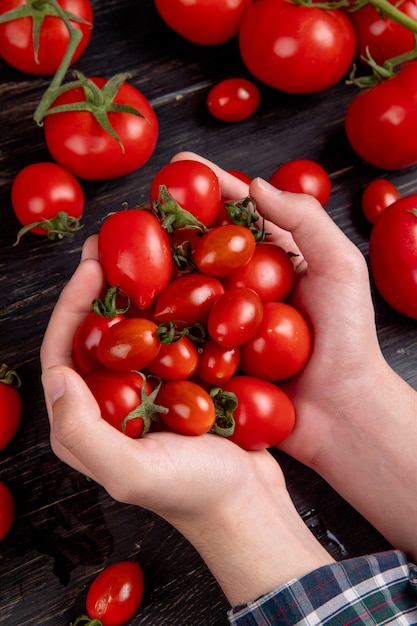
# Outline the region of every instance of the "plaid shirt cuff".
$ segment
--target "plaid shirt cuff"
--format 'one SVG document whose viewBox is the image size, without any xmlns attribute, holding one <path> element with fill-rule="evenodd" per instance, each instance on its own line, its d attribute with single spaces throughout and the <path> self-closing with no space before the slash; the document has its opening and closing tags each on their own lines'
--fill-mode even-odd
<svg viewBox="0 0 417 626">
<path fill-rule="evenodd" d="M 407 562 L 404 552 L 392 550 L 378 554 L 349 559 L 321 567 L 301 577 L 290 582 L 246 605 L 233 608 L 228 614 L 230 625 L 245 626 L 291 625 L 310 626 L 328 624 L 371 624 L 375 625 L 390 624 L 406 625 L 417 624 L 417 567 Z"/>
</svg>

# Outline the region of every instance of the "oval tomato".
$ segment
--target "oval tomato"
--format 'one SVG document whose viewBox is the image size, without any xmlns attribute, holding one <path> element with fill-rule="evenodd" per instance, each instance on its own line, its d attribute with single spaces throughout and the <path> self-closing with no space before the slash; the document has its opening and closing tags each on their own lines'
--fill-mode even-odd
<svg viewBox="0 0 417 626">
<path fill-rule="evenodd" d="M 48 3 L 27 2 L 23 0 L 0 0 L 0 18 L 6 20 L 8 11 L 18 11 L 24 15 L 0 23 L 0 56 L 12 66 L 24 72 L 34 74 L 54 74 L 60 65 L 67 50 L 69 42 L 69 31 L 63 19 L 57 15 Z M 82 36 L 71 58 L 71 63 L 77 60 L 85 49 L 91 37 L 93 16 L 90 0 L 59 0 L 58 3 L 65 12 L 71 26 L 81 32 Z M 35 46 L 33 25 L 35 20 L 41 22 L 38 46 L 35 52 Z"/>
<path fill-rule="evenodd" d="M 405 168 L 417 163 L 417 143 L 414 139 L 417 135 L 417 60 L 405 66 L 392 77 L 384 80 L 375 86 L 360 92 L 351 102 L 346 112 L 345 119 L 345 128 L 348 139 L 352 147 L 360 157 L 370 164 L 381 169 L 394 170 Z"/>
<path fill-rule="evenodd" d="M 0 541 L 6 536 L 10 529 L 13 523 L 15 514 L 15 505 L 13 496 L 8 486 L 2 481 L 0 481 Z"/>
<path fill-rule="evenodd" d="M 353 28 L 347 16 L 340 10 L 331 10 L 315 7 L 313 3 L 307 6 L 301 6 L 288 0 L 257 0 L 247 10 L 242 20 L 239 32 L 239 46 L 242 59 L 251 74 L 263 82 L 277 89 L 291 93 L 308 93 L 319 92 L 332 86 L 341 80 L 350 67 L 354 56 L 355 40 Z"/>
<path fill-rule="evenodd" d="M 377 219 L 386 208 L 400 198 L 400 192 L 394 184 L 388 180 L 383 178 L 378 178 L 371 181 L 366 187 L 362 195 L 361 204 L 364 215 L 371 224 L 374 224 Z"/>
<path fill-rule="evenodd" d="M 314 161 L 307 159 L 294 159 L 279 166 L 272 174 L 269 180 L 270 183 L 279 189 L 292 192 L 309 194 L 317 199 L 323 207 L 330 197 L 331 189 L 331 184 L 330 177 L 321 165 Z"/>
<path fill-rule="evenodd" d="M 375 223 L 371 231 L 369 252 L 371 271 L 376 287 L 383 298 L 395 309 L 406 316 L 417 319 L 417 194 L 412 194 L 398 200 L 385 209 Z"/>
<path fill-rule="evenodd" d="M 200 351 L 197 371 L 197 375 L 201 380 L 210 385 L 217 386 L 227 382 L 234 375 L 237 370 L 239 365 L 240 355 L 239 347 L 235 346 L 231 348 L 228 348 L 219 344 L 213 340 L 208 340 L 202 347 Z"/>
<path fill-rule="evenodd" d="M 89 619 L 100 620 L 101 626 L 123 626 L 135 615 L 142 601 L 144 590 L 144 584 L 143 571 L 138 563 L 131 561 L 120 561 L 109 566 L 99 573 L 90 586 L 86 597 L 86 608 Z"/>
<path fill-rule="evenodd" d="M 78 327 L 74 336 L 73 347 L 73 354 L 77 369 L 85 376 L 101 368 L 102 364 L 97 355 L 98 346 L 106 330 L 111 326 L 124 319 L 124 316 L 119 314 L 112 317 L 102 316 L 92 310 L 84 319 Z"/>
<path fill-rule="evenodd" d="M 249 117 L 255 112 L 259 105 L 260 101 L 260 92 L 257 86 L 253 82 L 243 78 L 231 78 L 220 81 L 209 90 L 206 101 L 207 107 L 210 113 L 216 118 L 222 121 L 229 122 L 239 122 Z"/>
<path fill-rule="evenodd" d="M 187 336 L 183 336 L 179 340 L 166 344 L 162 344 L 159 352 L 155 359 L 147 366 L 147 371 L 163 380 L 175 380 L 186 379 L 190 377 L 196 372 L 199 359 L 199 355 L 197 349 L 193 343 Z"/>
<path fill-rule="evenodd" d="M 226 224 L 226 225 L 214 228 L 203 235 L 195 250 L 194 260 L 198 269 L 203 273 L 213 276 L 220 277 L 230 275 L 248 263 L 254 253 L 256 246 L 256 242 L 254 236 L 246 227 L 233 224 Z"/>
<path fill-rule="evenodd" d="M 210 311 L 207 325 L 208 331 L 213 340 L 222 345 L 230 348 L 238 346 L 247 341 L 252 337 L 258 328 L 261 322 L 263 313 L 262 301 L 258 295 L 254 290 L 243 287 L 237 287 L 235 288 L 226 290 L 224 294 L 219 297 L 213 305 Z"/>
<path fill-rule="evenodd" d="M 148 308 L 169 282 L 172 268 L 172 260 L 167 233 L 161 226 L 157 218 L 151 213 L 142 209 L 127 209 L 112 214 L 105 220 L 100 229 L 98 243 L 99 253 L 107 281 L 111 285 L 119 286 L 129 297 L 140 310 Z"/>
<path fill-rule="evenodd" d="M 54 159 L 78 177 L 90 180 L 110 179 L 128 174 L 143 166 L 153 153 L 158 137 L 159 124 L 155 113 L 148 99 L 133 86 L 126 82 L 120 84 L 116 80 L 94 77 L 83 81 L 85 87 L 75 86 L 59 95 L 52 105 L 51 110 L 55 107 L 77 103 L 85 103 L 87 98 L 97 106 L 101 114 L 107 113 L 108 121 L 116 134 L 118 139 L 102 126 L 90 110 L 70 110 L 47 114 L 44 120 L 45 139 L 49 151 Z M 111 111 L 111 103 L 133 107 L 141 116 L 128 112 Z M 103 98 L 107 101 L 104 108 L 102 102 Z"/>
<path fill-rule="evenodd" d="M 107 328 L 100 341 L 97 348 L 97 355 L 102 364 L 106 367 L 115 370 L 125 372 L 136 370 L 140 370 L 148 366 L 157 356 L 161 348 L 161 344 L 156 333 L 157 325 L 151 320 L 144 318 L 133 318 L 126 318 Z"/>
<path fill-rule="evenodd" d="M 215 0 L 199 0 L 191 2 L 184 2 L 184 0 L 155 0 L 155 5 L 162 19 L 175 31 L 187 40 L 200 45 L 216 45 L 230 40 L 237 34 L 240 22 L 247 7 L 252 4 L 252 0 Z"/>
<path fill-rule="evenodd" d="M 22 415 L 22 400 L 18 388 L 20 385 L 20 378 L 14 370 L 10 370 L 5 363 L 0 366 L 0 451 L 12 440 L 15 435 L 20 424 Z"/>
<path fill-rule="evenodd" d="M 287 395 L 277 386 L 265 380 L 251 376 L 234 376 L 222 387 L 222 391 L 234 393 L 237 397 L 238 403 L 233 415 L 235 423 L 234 433 L 228 438 L 245 450 L 256 450 L 268 448 L 277 445 L 289 435 L 295 425 L 295 412 L 293 404 Z"/>
<path fill-rule="evenodd" d="M 246 374 L 272 381 L 283 380 L 296 374 L 306 363 L 310 355 L 312 346 L 312 337 L 307 323 L 301 313 L 289 304 L 282 302 L 270 302 L 263 305 L 263 316 L 260 326 L 251 339 L 240 347 L 241 354 L 240 367 Z"/>
<path fill-rule="evenodd" d="M 168 409 L 168 413 L 161 413 L 160 417 L 163 423 L 172 430 L 180 434 L 187 435 L 201 435 L 208 432 L 212 427 L 215 421 L 216 414 L 213 400 L 207 392 L 199 385 L 193 381 L 185 380 L 173 380 L 175 381 L 163 382 L 157 396 L 158 404 Z"/>
</svg>

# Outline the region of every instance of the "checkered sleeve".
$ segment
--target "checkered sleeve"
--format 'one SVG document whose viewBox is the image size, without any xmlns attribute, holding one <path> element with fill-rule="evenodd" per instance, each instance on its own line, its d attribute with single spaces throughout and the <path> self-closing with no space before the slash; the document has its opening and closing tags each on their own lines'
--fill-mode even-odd
<svg viewBox="0 0 417 626">
<path fill-rule="evenodd" d="M 400 551 L 392 550 L 386 552 L 345 560 L 321 567 L 299 578 L 295 579 L 250 603 L 233 608 L 228 614 L 230 626 L 258 626 L 283 625 L 287 626 L 350 625 L 376 625 L 395 624 L 401 626 L 417 624 L 417 567 L 407 562 L 405 554 Z"/>
</svg>

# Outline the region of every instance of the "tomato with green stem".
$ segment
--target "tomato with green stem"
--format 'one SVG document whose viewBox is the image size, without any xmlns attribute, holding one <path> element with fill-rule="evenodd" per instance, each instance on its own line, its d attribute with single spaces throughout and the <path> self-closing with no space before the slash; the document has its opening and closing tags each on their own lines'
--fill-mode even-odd
<svg viewBox="0 0 417 626">
<path fill-rule="evenodd" d="M 18 389 L 21 385 L 21 381 L 19 376 L 15 370 L 9 369 L 5 363 L 0 366 L 0 451 L 12 440 L 16 433 L 21 422 L 22 414 L 22 400 Z"/>
<path fill-rule="evenodd" d="M 190 378 L 196 372 L 199 360 L 199 356 L 197 348 L 188 336 L 184 335 L 177 340 L 170 343 L 162 344 L 161 348 L 153 361 L 147 366 L 147 370 L 153 375 L 163 380 L 177 380 Z"/>
</svg>

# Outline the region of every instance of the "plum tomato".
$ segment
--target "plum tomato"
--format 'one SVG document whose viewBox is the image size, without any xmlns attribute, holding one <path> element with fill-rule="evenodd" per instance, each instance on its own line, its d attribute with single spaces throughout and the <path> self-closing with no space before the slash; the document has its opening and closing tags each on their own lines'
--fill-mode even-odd
<svg viewBox="0 0 417 626">
<path fill-rule="evenodd" d="M 270 177 L 269 182 L 279 189 L 292 192 L 309 194 L 317 199 L 324 208 L 330 196 L 331 190 L 331 183 L 329 175 L 321 165 L 314 161 L 307 159 L 294 159 L 282 164 L 274 171 Z"/>
<path fill-rule="evenodd" d="M 6 364 L 0 365 L 0 450 L 3 450 L 8 443 L 12 440 L 16 433 L 21 421 L 22 413 L 22 401 L 21 396 L 18 390 L 21 384 L 20 378 L 16 371 L 8 368 Z"/>
<path fill-rule="evenodd" d="M 255 238 L 248 228 L 234 224 L 226 224 L 226 225 L 213 228 L 202 236 L 199 243 L 196 248 L 194 256 L 194 260 L 199 271 L 205 274 L 217 277 L 221 277 L 229 275 L 233 273 L 248 263 L 253 256 L 256 246 Z"/>
<path fill-rule="evenodd" d="M 381 213 L 390 205 L 400 198 L 400 192 L 394 184 L 388 180 L 383 178 L 378 178 L 373 180 L 366 186 L 361 199 L 361 205 L 363 213 L 367 220 L 373 225 Z"/>
<path fill-rule="evenodd" d="M 190 377 L 196 372 L 198 364 L 199 358 L 198 350 L 192 341 L 186 336 L 182 336 L 180 339 L 171 343 L 162 344 L 158 354 L 154 360 L 147 366 L 147 371 L 163 380 L 173 380 L 186 379 Z"/>
<path fill-rule="evenodd" d="M 2 540 L 7 534 L 11 528 L 14 520 L 15 512 L 15 505 L 14 498 L 11 491 L 7 485 L 2 481 L 0 481 L 0 540 Z"/>
<path fill-rule="evenodd" d="M 216 413 L 214 403 L 208 392 L 200 385 L 195 382 L 188 380 L 175 380 L 173 381 L 163 382 L 157 395 L 157 401 L 159 405 L 168 409 L 167 413 L 161 413 L 160 417 L 163 423 L 170 429 L 180 434 L 187 435 L 201 435 L 208 432 L 213 426 L 216 418 Z"/>
<path fill-rule="evenodd" d="M 103 366 L 113 370 L 125 372 L 136 370 L 140 370 L 148 366 L 157 356 L 161 348 L 161 344 L 157 335 L 157 325 L 151 320 L 144 318 L 126 318 L 107 328 L 100 341 L 97 348 L 97 355 Z"/>
<path fill-rule="evenodd" d="M 201 380 L 210 385 L 217 386 L 221 385 L 229 380 L 236 372 L 239 366 L 240 354 L 239 347 L 237 346 L 230 348 L 221 345 L 212 339 L 204 343 L 200 350 L 197 371 L 197 375 Z"/>
<path fill-rule="evenodd" d="M 229 78 L 216 83 L 209 91 L 206 100 L 207 107 L 212 116 L 224 122 L 237 122 L 242 121 L 249 117 L 255 112 L 259 105 L 260 101 L 260 92 L 257 86 L 250 80 L 243 78 Z"/>
<path fill-rule="evenodd" d="M 222 345 L 229 348 L 240 345 L 249 340 L 255 333 L 261 322 L 263 314 L 263 309 L 262 302 L 258 294 L 253 290 L 246 287 L 238 287 L 227 289 L 224 294 L 219 297 L 213 305 L 210 311 L 208 319 L 207 327 L 209 334 L 213 340 Z"/>
</svg>

